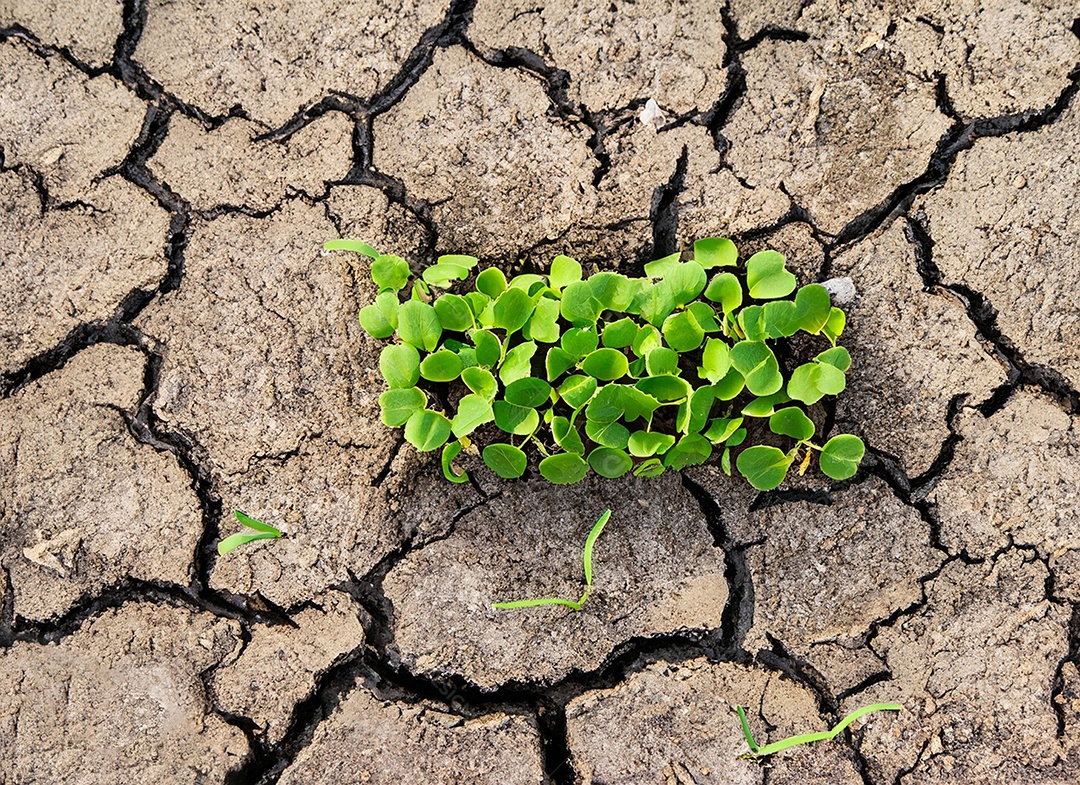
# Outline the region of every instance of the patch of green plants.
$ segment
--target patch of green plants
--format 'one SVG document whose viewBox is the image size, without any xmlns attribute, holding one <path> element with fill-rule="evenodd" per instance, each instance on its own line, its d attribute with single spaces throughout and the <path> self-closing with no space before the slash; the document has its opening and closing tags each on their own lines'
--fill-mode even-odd
<svg viewBox="0 0 1080 785">
<path fill-rule="evenodd" d="M 754 739 L 743 707 L 735 706 L 750 752 L 739 757 L 746 758 L 758 758 L 768 756 L 789 748 L 809 743 L 833 739 L 855 720 L 869 713 L 879 711 L 901 711 L 902 707 L 896 704 L 872 704 L 852 711 L 831 730 L 798 735 L 777 741 L 759 748 Z"/>
<path fill-rule="evenodd" d="M 496 609 L 514 609 L 552 605 L 558 605 L 565 606 L 577 611 L 581 611 L 589 596 L 593 582 L 592 557 L 594 546 L 600 534 L 610 517 L 611 510 L 607 509 L 600 517 L 590 531 L 586 539 L 583 550 L 583 564 L 585 580 L 585 587 L 581 596 L 577 601 L 560 598 L 541 598 L 495 603 L 491 606 Z"/>
<path fill-rule="evenodd" d="M 218 547 L 218 553 L 223 556 L 240 546 L 253 541 L 266 539 L 279 538 L 283 535 L 281 531 L 270 525 L 257 520 L 238 510 L 234 510 L 234 515 L 242 525 L 254 531 L 254 533 L 241 532 L 230 536 L 219 542 Z"/>
<path fill-rule="evenodd" d="M 778 487 L 794 465 L 804 474 L 816 454 L 821 471 L 837 481 L 853 477 L 866 451 L 859 437 L 841 433 L 819 444 L 812 406 L 843 391 L 852 357 L 838 342 L 847 319 L 820 284 L 799 286 L 778 251 L 760 251 L 743 262 L 729 239 L 707 238 L 696 241 L 689 259 L 678 253 L 646 264 L 642 278 L 602 270 L 586 277 L 581 264 L 568 256 L 556 256 L 545 274 L 525 273 L 508 279 L 497 266 L 479 270 L 477 257 L 447 254 L 416 275 L 406 260 L 352 239 L 326 242 L 325 249 L 353 251 L 368 257 L 378 296 L 359 312 L 361 326 L 374 338 L 393 340 L 381 350 L 379 366 L 388 388 L 379 399 L 384 424 L 404 430 L 404 438 L 419 451 L 441 450 L 443 474 L 454 483 L 468 478 L 454 463 L 464 450 L 478 455 L 500 478 L 520 478 L 534 455 L 541 475 L 554 484 L 576 483 L 592 472 L 604 477 L 652 476 L 702 463 L 716 456 L 727 475 L 735 468 L 759 491 Z"/>
</svg>

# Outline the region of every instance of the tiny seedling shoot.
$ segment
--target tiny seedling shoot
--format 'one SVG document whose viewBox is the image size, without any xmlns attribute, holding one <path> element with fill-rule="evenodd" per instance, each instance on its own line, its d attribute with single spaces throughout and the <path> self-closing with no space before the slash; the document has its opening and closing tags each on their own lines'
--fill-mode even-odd
<svg viewBox="0 0 1080 785">
<path fill-rule="evenodd" d="M 513 609 L 551 605 L 562 605 L 580 612 L 590 593 L 593 581 L 592 556 L 595 543 L 611 515 L 611 509 L 604 512 L 593 526 L 586 539 L 583 551 L 583 563 L 586 586 L 580 598 L 576 601 L 560 598 L 540 598 L 494 603 L 492 607 L 496 609 Z"/>
<path fill-rule="evenodd" d="M 240 546 L 249 542 L 265 539 L 279 538 L 283 535 L 277 528 L 250 517 L 243 512 L 238 510 L 233 511 L 239 522 L 248 528 L 254 530 L 254 533 L 243 532 L 234 534 L 218 543 L 218 553 L 223 556 Z"/>
<path fill-rule="evenodd" d="M 742 706 L 735 706 L 750 752 L 739 757 L 743 758 L 759 758 L 771 755 L 786 749 L 809 743 L 833 739 L 855 720 L 869 713 L 877 711 L 901 711 L 902 706 L 894 704 L 872 704 L 852 711 L 831 730 L 798 735 L 790 737 L 759 747 L 753 738 L 745 712 Z"/>
</svg>

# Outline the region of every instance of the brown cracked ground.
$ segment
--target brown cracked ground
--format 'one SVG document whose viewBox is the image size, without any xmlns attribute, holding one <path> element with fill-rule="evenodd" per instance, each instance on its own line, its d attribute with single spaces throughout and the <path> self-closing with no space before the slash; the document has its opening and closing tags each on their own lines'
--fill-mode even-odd
<svg viewBox="0 0 1080 785">
<path fill-rule="evenodd" d="M 1067 0 L 764 2 L 408 2 L 321 0 L 228 2 L 0 0 L 0 783 L 698 783 L 1071 783 L 1080 781 L 1080 484 L 1080 227 L 1073 204 L 1080 181 L 1080 18 Z M 763 495 L 707 466 L 653 480 L 594 481 L 560 491 L 533 479 L 454 485 L 378 421 L 378 344 L 360 331 L 355 313 L 375 295 L 363 260 L 319 251 L 325 239 L 352 235 L 423 265 L 444 252 L 470 252 L 507 269 L 568 253 L 597 268 L 629 270 L 711 234 L 733 236 L 743 250 L 781 249 L 803 282 L 850 276 L 859 295 L 848 307 L 852 382 L 826 420 L 869 443 L 864 469 L 846 484 L 806 476 Z M 829 727 L 858 705 L 898 701 L 904 711 L 870 716 L 835 741 L 783 752 L 766 766 L 749 760 L 731 705 L 746 705 L 760 742 Z M 580 540 L 604 507 L 615 512 L 595 555 L 597 583 L 585 610 L 493 611 L 492 601 L 579 591 Z M 216 556 L 237 507 L 279 526 L 287 536 Z M 666 118 L 645 126 L 637 117 L 652 98 Z"/>
</svg>

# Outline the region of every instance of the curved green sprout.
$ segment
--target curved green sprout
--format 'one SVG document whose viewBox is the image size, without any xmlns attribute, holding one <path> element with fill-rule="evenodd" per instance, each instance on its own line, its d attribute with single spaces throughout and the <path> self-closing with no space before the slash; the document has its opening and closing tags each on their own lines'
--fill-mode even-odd
<svg viewBox="0 0 1080 785">
<path fill-rule="evenodd" d="M 590 593 L 593 580 L 592 557 L 594 546 L 600 534 L 610 517 L 611 510 L 607 509 L 600 517 L 590 531 L 586 539 L 583 551 L 583 564 L 586 586 L 580 598 L 576 601 L 560 598 L 541 598 L 495 603 L 491 606 L 496 609 L 514 609 L 552 605 L 560 605 L 568 607 L 574 610 L 581 611 Z"/>
<path fill-rule="evenodd" d="M 256 533 L 241 533 L 233 534 L 218 543 L 218 555 L 225 555 L 241 545 L 257 540 L 279 538 L 283 535 L 277 528 L 252 518 L 241 511 L 234 509 L 234 514 L 241 524 L 255 531 Z"/>
<path fill-rule="evenodd" d="M 768 756 L 789 748 L 809 743 L 833 739 L 855 720 L 869 713 L 877 711 L 901 711 L 902 706 L 894 704 L 872 704 L 852 711 L 831 730 L 819 732 L 797 735 L 760 747 L 754 741 L 744 710 L 740 705 L 736 707 L 744 735 L 751 752 L 739 757 L 743 758 L 752 758 Z"/>
</svg>

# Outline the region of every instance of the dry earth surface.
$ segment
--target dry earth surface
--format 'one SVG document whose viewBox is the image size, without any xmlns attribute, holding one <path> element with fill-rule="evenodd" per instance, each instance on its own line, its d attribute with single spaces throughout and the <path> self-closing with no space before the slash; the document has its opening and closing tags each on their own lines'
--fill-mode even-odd
<svg viewBox="0 0 1080 785">
<path fill-rule="evenodd" d="M 0 783 L 336 784 L 341 783 L 849 783 L 853 784 L 1080 782 L 1080 232 L 1080 14 L 1074 0 L 806 0 L 418 1 L 0 0 Z M 707 465 L 654 480 L 593 481 L 562 490 L 533 478 L 454 485 L 378 420 L 377 342 L 361 332 L 355 315 L 375 294 L 362 258 L 320 252 L 325 239 L 353 235 L 423 266 L 442 252 L 469 252 L 508 270 L 567 253 L 598 269 L 631 270 L 711 234 L 785 252 L 802 282 L 850 276 L 858 295 L 848 307 L 852 381 L 826 420 L 870 445 L 862 470 L 844 484 L 809 475 L 762 495 Z M 831 727 L 849 710 L 874 701 L 901 702 L 903 712 L 871 715 L 833 741 L 750 761 L 731 705 L 745 705 L 760 741 Z M 578 591 L 580 540 L 605 506 L 615 512 L 596 553 L 597 588 L 584 610 L 493 611 L 493 600 Z M 238 507 L 280 527 L 287 536 L 216 555 Z M 664 117 L 638 121 L 649 98 Z"/>
</svg>

